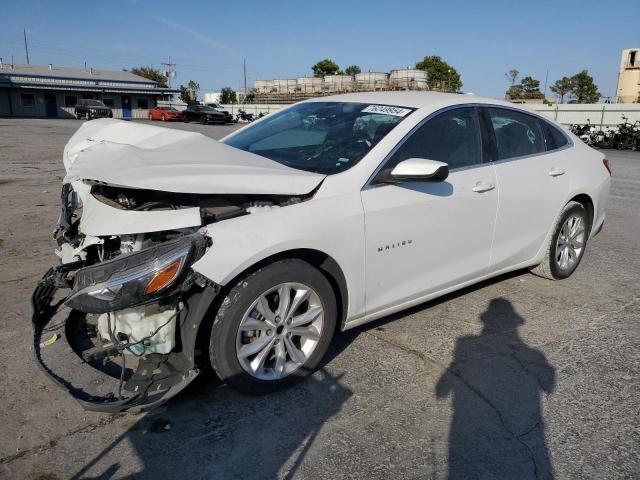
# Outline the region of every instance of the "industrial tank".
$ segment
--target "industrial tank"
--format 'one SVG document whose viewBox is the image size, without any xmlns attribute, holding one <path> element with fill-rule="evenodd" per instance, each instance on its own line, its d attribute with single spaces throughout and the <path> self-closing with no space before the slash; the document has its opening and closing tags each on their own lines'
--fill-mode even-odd
<svg viewBox="0 0 640 480">
<path fill-rule="evenodd" d="M 363 90 L 383 90 L 388 88 L 388 80 L 389 74 L 382 72 L 363 72 L 355 75 L 355 80 L 357 88 Z"/>
<path fill-rule="evenodd" d="M 323 83 L 323 79 L 318 77 L 308 77 L 298 77 L 296 80 L 296 90 L 303 93 L 316 93 L 322 90 Z"/>
<path fill-rule="evenodd" d="M 291 93 L 295 92 L 296 88 L 296 79 L 274 79 L 273 83 L 275 91 L 279 93 Z"/>
<path fill-rule="evenodd" d="M 274 88 L 274 84 L 273 80 L 255 80 L 254 83 L 254 90 L 258 93 L 271 93 Z"/>
<path fill-rule="evenodd" d="M 428 89 L 427 78 L 427 74 L 424 70 L 412 69 L 407 68 L 407 69 L 392 70 L 389 79 L 389 83 L 392 88 L 396 88 L 412 90 L 424 90 Z"/>
<path fill-rule="evenodd" d="M 354 78 L 349 75 L 332 75 L 324 77 L 324 90 L 330 92 L 349 91 L 353 90 L 354 86 Z"/>
</svg>

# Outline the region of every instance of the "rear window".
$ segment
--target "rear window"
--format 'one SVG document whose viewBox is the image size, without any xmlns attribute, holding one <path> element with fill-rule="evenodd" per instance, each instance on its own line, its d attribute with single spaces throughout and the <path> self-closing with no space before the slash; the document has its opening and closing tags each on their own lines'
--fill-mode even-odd
<svg viewBox="0 0 640 480">
<path fill-rule="evenodd" d="M 545 121 L 540 121 L 543 127 L 545 138 L 547 151 L 555 150 L 561 148 L 565 146 L 569 143 L 567 136 L 562 133 L 560 129 L 549 123 Z"/>
<path fill-rule="evenodd" d="M 494 108 L 489 108 L 489 113 L 491 121 L 495 134 L 498 150 L 498 159 L 500 160 L 541 153 L 547 150 L 540 120 L 534 116 L 508 109 Z"/>
</svg>

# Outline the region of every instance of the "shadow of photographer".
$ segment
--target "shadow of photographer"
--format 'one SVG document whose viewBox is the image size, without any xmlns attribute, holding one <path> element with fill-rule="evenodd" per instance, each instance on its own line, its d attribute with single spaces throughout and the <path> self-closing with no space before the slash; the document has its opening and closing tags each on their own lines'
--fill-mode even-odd
<svg viewBox="0 0 640 480">
<path fill-rule="evenodd" d="M 543 393 L 551 393 L 555 385 L 555 370 L 540 351 L 529 346 L 519 337 L 518 328 L 525 323 L 509 301 L 503 298 L 491 299 L 488 309 L 480 316 L 484 328 L 480 334 L 457 338 L 453 361 L 436 385 L 437 398 L 452 396 L 453 414 L 449 432 L 448 479 L 488 478 L 495 479 L 553 479 L 554 470 L 546 443 L 541 401 Z"/>
</svg>

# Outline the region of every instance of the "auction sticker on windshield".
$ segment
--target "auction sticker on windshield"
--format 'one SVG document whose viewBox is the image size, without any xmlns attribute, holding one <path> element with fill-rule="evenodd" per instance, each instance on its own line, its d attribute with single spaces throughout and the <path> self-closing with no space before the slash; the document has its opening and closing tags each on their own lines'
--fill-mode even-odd
<svg viewBox="0 0 640 480">
<path fill-rule="evenodd" d="M 370 105 L 361 111 L 364 113 L 375 113 L 391 115 L 401 117 L 403 117 L 410 113 L 413 110 L 399 107 L 380 105 Z"/>
</svg>

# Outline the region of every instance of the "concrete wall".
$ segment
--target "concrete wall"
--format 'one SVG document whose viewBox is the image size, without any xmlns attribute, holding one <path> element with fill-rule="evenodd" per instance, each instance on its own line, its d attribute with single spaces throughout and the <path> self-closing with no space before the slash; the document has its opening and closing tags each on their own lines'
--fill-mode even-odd
<svg viewBox="0 0 640 480">
<path fill-rule="evenodd" d="M 527 105 L 531 108 L 566 126 L 573 124 L 585 124 L 589 122 L 602 127 L 614 127 L 624 122 L 622 115 L 626 116 L 629 122 L 633 123 L 640 119 L 640 104 L 558 104 L 553 106 L 545 105 Z"/>
<path fill-rule="evenodd" d="M 613 127 L 624 122 L 622 115 L 628 117 L 628 121 L 632 123 L 640 119 L 640 104 L 559 104 L 551 106 L 542 104 L 528 105 L 528 107 L 564 125 L 579 124 L 586 124 L 589 119 L 592 124 L 602 125 L 604 127 Z M 287 106 L 278 104 L 248 104 L 242 105 L 228 104 L 222 106 L 234 115 L 240 108 L 255 115 L 261 112 L 271 113 Z"/>
<path fill-rule="evenodd" d="M 37 117 L 47 117 L 45 95 L 50 94 L 55 96 L 56 104 L 56 118 L 75 118 L 74 106 L 65 107 L 65 96 L 75 96 L 77 100 L 84 98 L 95 98 L 102 101 L 111 99 L 113 103 L 112 109 L 114 118 L 122 118 L 122 96 L 130 96 L 132 107 L 131 119 L 148 119 L 148 109 L 138 108 L 138 99 L 146 99 L 150 109 L 155 106 L 156 99 L 155 95 L 143 95 L 115 93 L 96 93 L 91 96 L 87 92 L 67 91 L 49 91 L 37 89 L 11 89 L 1 88 L 0 93 L 0 116 Z M 34 102 L 33 106 L 24 106 L 22 100 L 21 94 L 33 94 Z"/>
</svg>

